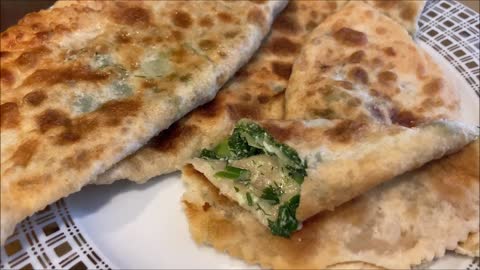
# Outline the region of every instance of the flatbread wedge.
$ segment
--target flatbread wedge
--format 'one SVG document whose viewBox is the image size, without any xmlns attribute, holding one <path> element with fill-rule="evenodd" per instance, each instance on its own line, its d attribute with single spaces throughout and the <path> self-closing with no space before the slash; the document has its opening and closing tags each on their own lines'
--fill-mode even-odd
<svg viewBox="0 0 480 270">
<path fill-rule="evenodd" d="M 343 6 L 348 1 L 327 1 L 293 0 L 288 5 L 275 21 L 271 32 L 251 61 L 242 68 L 222 89 L 213 101 L 195 110 L 163 132 L 153 138 L 141 149 L 120 162 L 94 180 L 93 184 L 108 184 L 120 179 L 128 179 L 138 183 L 142 183 L 156 176 L 172 172 L 178 170 L 192 158 L 200 153 L 201 149 L 211 147 L 219 141 L 221 137 L 225 137 L 239 118 L 246 117 L 252 119 L 282 119 L 284 115 L 284 91 L 287 85 L 293 63 L 299 53 L 306 35 L 327 17 Z"/>
<path fill-rule="evenodd" d="M 403 0 L 399 1 L 383 0 L 366 0 L 365 2 L 371 5 L 380 10 L 403 26 L 410 34 L 414 36 L 417 31 L 418 27 L 418 21 L 427 1 L 425 0 Z"/>
<path fill-rule="evenodd" d="M 78 1 L 59 4 L 50 9 L 27 15 L 20 23 L 1 34 L 1 244 L 19 221 L 62 197 L 78 190 L 112 165 L 137 149 L 153 136 L 196 107 L 212 99 L 218 90 L 253 54 L 269 30 L 274 17 L 287 3 L 283 1 Z"/>
<path fill-rule="evenodd" d="M 193 238 L 197 243 L 211 245 L 217 250 L 265 268 L 284 269 L 321 269 L 338 266 L 343 270 L 354 261 L 366 262 L 370 267 L 365 268 L 409 269 L 410 267 L 443 255 L 447 249 L 455 249 L 458 241 L 466 238 L 469 231 L 478 230 L 479 208 L 479 145 L 477 140 L 457 153 L 430 163 L 417 170 L 398 177 L 364 194 L 332 211 L 326 211 L 310 219 L 303 224 L 303 228 L 288 239 L 274 236 L 247 211 L 228 198 L 221 195 L 215 186 L 191 166 L 186 166 L 183 171 L 183 180 L 186 184 L 187 190 L 183 197 L 183 202 Z"/>
<path fill-rule="evenodd" d="M 359 1 L 352 1 L 335 14 L 329 17 L 313 31 L 295 63 L 286 93 L 286 119 L 320 118 L 335 119 L 360 119 L 382 123 L 410 126 L 429 119 L 444 118 L 454 119 L 458 117 L 459 99 L 455 90 L 445 79 L 442 71 L 421 48 L 416 45 L 403 27 L 371 6 Z"/>
<path fill-rule="evenodd" d="M 204 149 L 199 157 L 191 161 L 194 168 L 200 172 L 224 194 L 252 213 L 261 223 L 270 228 L 272 234 L 287 237 L 299 228 L 299 223 L 325 210 L 331 210 L 374 187 L 401 174 L 419 167 L 430 161 L 459 150 L 478 136 L 476 129 L 456 122 L 439 120 L 413 128 L 407 128 L 396 125 L 385 125 L 347 120 L 278 121 L 270 120 L 255 122 L 248 120 L 242 120 L 237 123 L 230 136 L 211 150 Z"/>
</svg>

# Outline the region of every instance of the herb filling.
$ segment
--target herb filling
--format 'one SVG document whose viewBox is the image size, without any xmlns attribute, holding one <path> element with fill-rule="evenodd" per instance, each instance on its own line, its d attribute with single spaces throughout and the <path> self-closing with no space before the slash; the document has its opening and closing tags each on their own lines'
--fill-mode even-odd
<svg viewBox="0 0 480 270">
<path fill-rule="evenodd" d="M 272 234 L 285 237 L 289 237 L 298 228 L 299 224 L 296 218 L 296 211 L 299 205 L 301 185 L 306 175 L 306 163 L 302 161 L 294 149 L 277 141 L 260 126 L 250 120 L 241 120 L 236 125 L 230 137 L 220 143 L 212 149 L 203 149 L 199 157 L 207 160 L 215 172 L 213 181 L 229 181 L 228 185 L 240 205 L 254 212 L 261 221 L 270 228 Z"/>
</svg>

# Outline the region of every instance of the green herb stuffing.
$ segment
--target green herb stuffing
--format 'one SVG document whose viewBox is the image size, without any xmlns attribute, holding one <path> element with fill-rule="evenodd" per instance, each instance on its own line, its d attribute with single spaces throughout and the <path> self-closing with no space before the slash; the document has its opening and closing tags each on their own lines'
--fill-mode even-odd
<svg viewBox="0 0 480 270">
<path fill-rule="evenodd" d="M 216 177 L 218 177 L 230 179 L 237 181 L 241 183 L 246 184 L 249 182 L 250 175 L 250 171 L 249 171 L 245 169 L 235 167 L 227 165 L 224 171 L 220 171 L 215 174 Z"/>
<path fill-rule="evenodd" d="M 250 193 L 248 191 L 246 194 L 247 201 L 249 206 L 253 206 L 253 200 Z"/>
<path fill-rule="evenodd" d="M 274 221 L 268 219 L 268 225 L 271 231 L 274 235 L 285 237 L 289 237 L 298 227 L 298 222 L 296 218 L 296 209 L 298 208 L 300 200 L 300 195 L 295 195 L 288 201 L 281 205 L 278 211 L 278 218 Z"/>
<path fill-rule="evenodd" d="M 275 183 L 275 186 L 270 185 L 264 189 L 262 194 L 260 198 L 265 200 L 269 202 L 272 205 L 276 205 L 280 203 L 280 198 L 283 192 L 281 188 Z"/>
<path fill-rule="evenodd" d="M 236 160 L 245 158 L 256 155 L 263 154 L 273 155 L 278 157 L 281 164 L 285 169 L 289 177 L 301 185 L 306 174 L 306 164 L 302 162 L 296 151 L 287 145 L 278 142 L 260 126 L 253 122 L 246 120 L 240 120 L 234 129 L 232 135 L 214 148 L 213 150 L 203 149 L 200 155 L 201 158 L 209 159 L 228 160 Z"/>
<path fill-rule="evenodd" d="M 285 144 L 279 142 L 272 137 L 266 130 L 256 123 L 248 120 L 240 120 L 236 125 L 230 137 L 224 140 L 212 149 L 202 149 L 200 157 L 204 159 L 223 160 L 229 162 L 234 160 L 238 160 L 258 155 L 267 155 L 276 157 L 279 162 L 281 171 L 284 178 L 292 180 L 300 186 L 303 182 L 306 175 L 307 164 L 301 160 L 296 150 Z M 260 199 L 273 206 L 278 205 L 278 217 L 275 221 L 268 219 L 268 225 L 273 235 L 288 237 L 298 228 L 298 222 L 296 218 L 296 210 L 299 204 L 300 198 L 299 194 L 293 196 L 287 201 L 280 205 L 282 196 L 285 192 L 274 181 L 275 185 L 270 185 L 261 190 L 261 194 Z M 233 167 L 227 165 L 224 171 L 217 172 L 214 176 L 230 179 L 248 184 L 250 180 L 251 174 L 249 170 Z M 249 207 L 253 205 L 251 194 L 247 192 L 246 196 Z M 234 189 L 238 192 L 238 188 Z"/>
</svg>

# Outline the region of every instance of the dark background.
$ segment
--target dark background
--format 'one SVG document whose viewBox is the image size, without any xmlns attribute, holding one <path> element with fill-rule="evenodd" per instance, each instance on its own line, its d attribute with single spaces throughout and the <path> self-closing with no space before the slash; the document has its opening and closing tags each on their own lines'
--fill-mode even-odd
<svg viewBox="0 0 480 270">
<path fill-rule="evenodd" d="M 53 0 L 0 0 L 0 32 L 2 32 L 7 28 L 12 25 L 16 24 L 18 20 L 24 16 L 27 13 L 50 7 L 55 1 Z"/>
</svg>

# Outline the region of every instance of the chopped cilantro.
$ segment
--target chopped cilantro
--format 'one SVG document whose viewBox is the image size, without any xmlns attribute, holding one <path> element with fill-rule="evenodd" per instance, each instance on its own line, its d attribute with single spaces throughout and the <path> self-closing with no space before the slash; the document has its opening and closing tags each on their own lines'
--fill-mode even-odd
<svg viewBox="0 0 480 270">
<path fill-rule="evenodd" d="M 216 173 L 215 174 L 216 177 L 231 179 L 242 183 L 245 184 L 249 182 L 250 175 L 250 171 L 240 168 L 227 165 L 224 170 L 225 171 L 220 171 Z"/>
<path fill-rule="evenodd" d="M 281 188 L 275 183 L 275 186 L 270 185 L 264 189 L 262 194 L 260 198 L 264 199 L 264 200 L 268 201 L 268 203 L 272 205 L 276 205 L 280 203 L 280 198 L 283 192 Z"/>
<path fill-rule="evenodd" d="M 250 193 L 248 191 L 246 194 L 247 201 L 249 206 L 253 206 L 253 200 Z"/>
<path fill-rule="evenodd" d="M 279 207 L 278 212 L 278 218 L 274 221 L 268 219 L 268 225 L 272 233 L 272 234 L 288 238 L 298 227 L 298 222 L 296 218 L 296 209 L 298 208 L 300 200 L 300 195 L 296 195 Z"/>
</svg>

